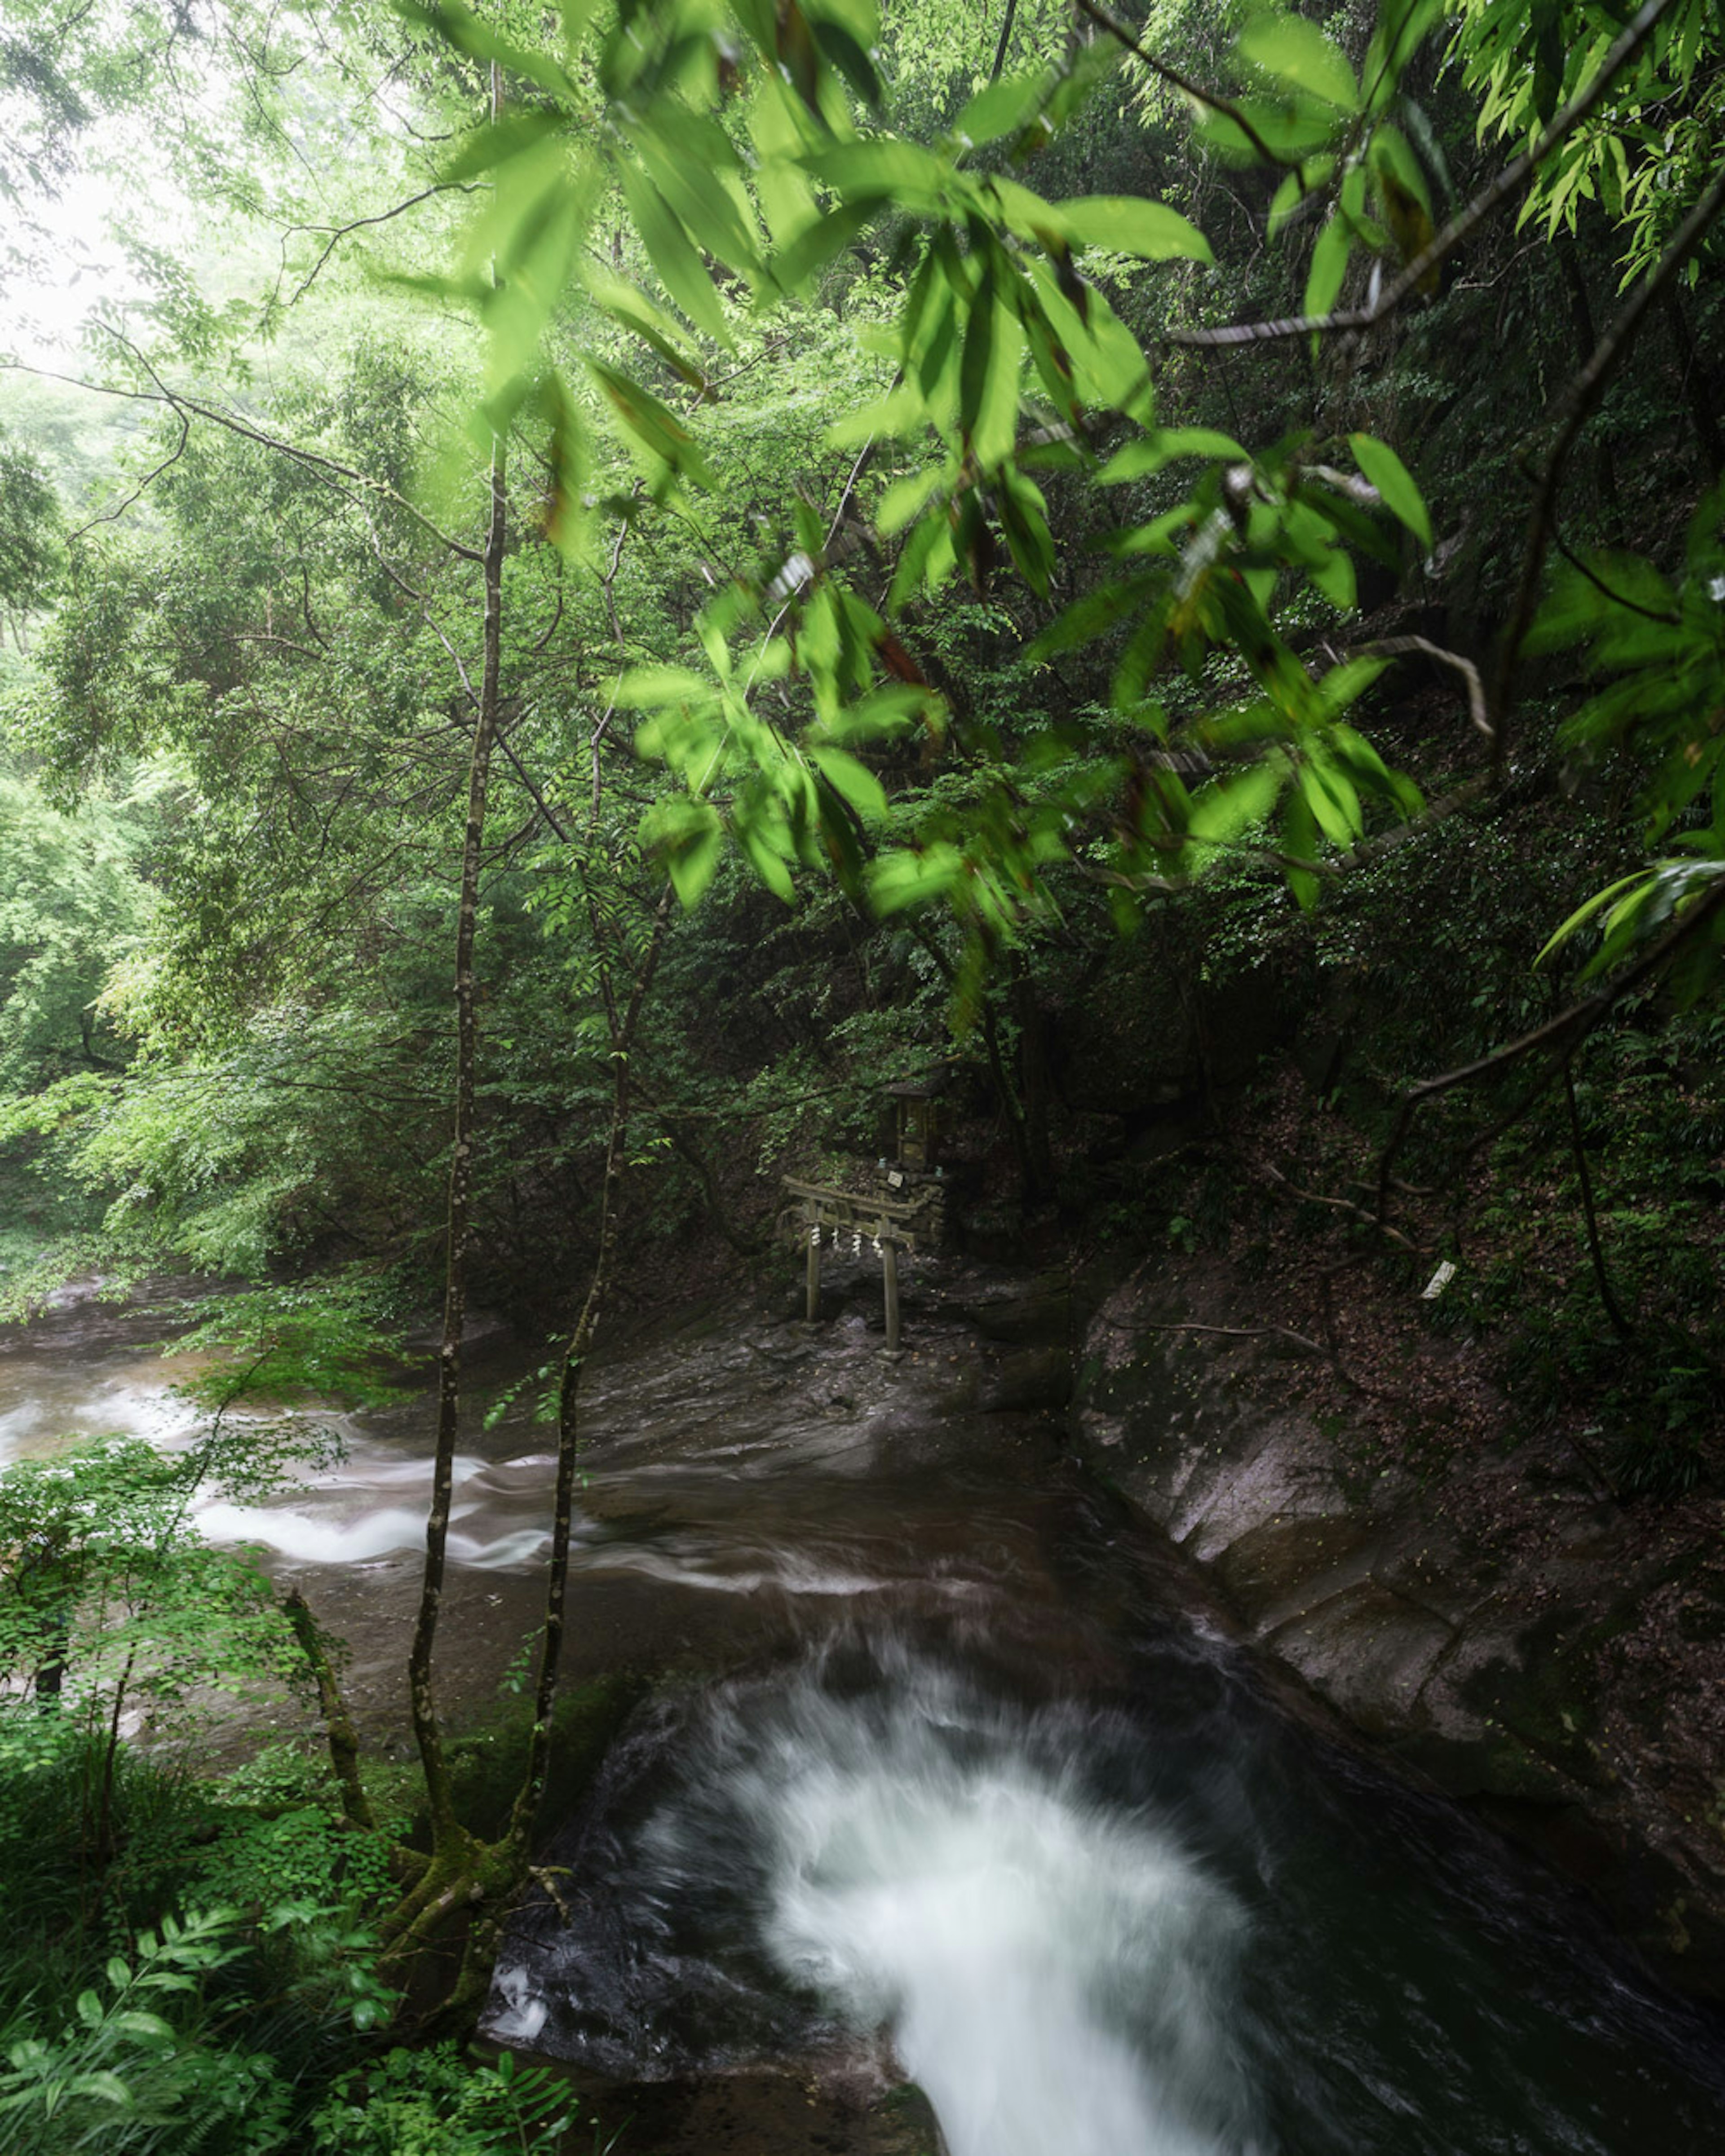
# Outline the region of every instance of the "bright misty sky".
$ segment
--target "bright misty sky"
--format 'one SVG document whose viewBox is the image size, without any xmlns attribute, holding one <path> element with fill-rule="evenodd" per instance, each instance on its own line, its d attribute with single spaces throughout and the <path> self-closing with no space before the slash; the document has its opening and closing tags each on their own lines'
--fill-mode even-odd
<svg viewBox="0 0 1725 2156">
<path fill-rule="evenodd" d="M 62 368 L 78 358 L 80 326 L 98 298 L 124 300 L 141 296 L 143 289 L 128 270 L 121 249 L 106 231 L 107 218 L 116 206 L 116 182 L 105 173 L 80 169 L 62 180 L 59 200 L 36 199 L 29 205 L 35 222 L 47 232 L 51 260 L 40 277 L 13 276 L 6 297 L 4 343 L 25 362 Z M 128 182 L 126 208 L 136 214 L 144 189 L 161 212 L 138 220 L 152 243 L 171 239 L 182 228 L 186 209 L 163 179 L 140 181 L 141 159 Z"/>
</svg>

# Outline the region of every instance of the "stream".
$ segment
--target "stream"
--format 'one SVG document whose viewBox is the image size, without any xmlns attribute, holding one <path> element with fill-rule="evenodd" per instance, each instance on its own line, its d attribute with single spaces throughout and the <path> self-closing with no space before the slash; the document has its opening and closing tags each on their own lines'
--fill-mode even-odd
<svg viewBox="0 0 1725 2156">
<path fill-rule="evenodd" d="M 488 2031 L 618 2085 L 778 2069 L 880 2088 L 907 2076 L 931 2099 L 951 2156 L 1697 2156 L 1725 2148 L 1725 2040 L 1717 2022 L 1659 1991 L 1573 1894 L 1448 1804 L 1394 1780 L 1240 1645 L 1191 1567 L 1065 1457 L 1055 1364 L 1021 1286 L 976 1276 L 907 1283 L 906 1353 L 884 1356 L 861 1274 L 830 1323 L 812 1329 L 743 1301 L 696 1314 L 597 1363 L 588 1382 L 586 1478 L 571 1580 L 572 1676 L 631 1665 L 667 1675 L 543 1856 L 545 1887 L 519 1915 L 498 1968 Z M 403 1749 L 401 1660 L 417 1589 L 429 1414 L 422 1402 L 340 1423 L 347 1458 L 274 1506 L 206 1509 L 212 1538 L 252 1543 L 352 1646 L 352 1701 L 370 1743 Z M 520 1374 L 522 1353 L 497 1342 L 475 1354 L 444 1633 L 446 1693 L 457 1709 L 491 1698 L 534 1620 L 550 1459 L 524 1399 L 487 1428 L 478 1409 Z M 126 1430 L 172 1445 L 190 1433 L 157 1317 L 79 1298 L 0 1339 L 0 1447 L 9 1458 L 82 1433 Z M 774 2150 L 842 2145 L 778 2138 Z"/>
</svg>

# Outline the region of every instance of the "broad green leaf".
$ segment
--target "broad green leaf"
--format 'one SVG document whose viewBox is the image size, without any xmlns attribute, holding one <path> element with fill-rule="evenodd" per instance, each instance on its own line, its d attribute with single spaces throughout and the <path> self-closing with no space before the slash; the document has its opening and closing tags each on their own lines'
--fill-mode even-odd
<svg viewBox="0 0 1725 2156">
<path fill-rule="evenodd" d="M 1312 870 L 1296 865 L 1317 857 L 1318 830 L 1303 788 L 1297 785 L 1287 788 L 1282 804 L 1281 833 L 1282 850 L 1294 859 L 1284 864 L 1284 874 L 1292 895 L 1302 910 L 1310 911 L 1317 903 L 1319 894 L 1319 879 Z"/>
<path fill-rule="evenodd" d="M 1332 718 L 1348 707 L 1378 680 L 1391 662 L 1379 656 L 1356 656 L 1327 671 L 1319 685 L 1320 701 L 1326 716 Z M 1358 757 L 1375 766 L 1387 778 L 1389 775 L 1375 750 L 1363 737 L 1345 728 L 1337 729 L 1334 739 L 1357 745 Z"/>
<path fill-rule="evenodd" d="M 1153 475 L 1169 463 L 1188 455 L 1237 462 L 1249 462 L 1248 453 L 1232 437 L 1204 427 L 1156 430 L 1124 445 L 1103 467 L 1098 476 L 1101 484 L 1114 484 Z"/>
<path fill-rule="evenodd" d="M 1360 836 L 1363 828 L 1358 793 L 1341 770 L 1316 753 L 1310 753 L 1299 769 L 1299 783 L 1313 815 L 1326 837 L 1338 849 L 1347 849 Z"/>
<path fill-rule="evenodd" d="M 1355 607 L 1358 595 L 1356 575 L 1351 558 L 1340 547 L 1322 548 L 1318 559 L 1307 567 L 1307 581 L 1321 595 L 1338 608 L 1348 612 Z"/>
<path fill-rule="evenodd" d="M 722 130 L 710 126 L 696 133 L 694 143 L 673 143 L 642 133 L 637 141 L 638 152 L 669 209 L 694 243 L 729 268 L 756 275 L 761 268 L 757 239 L 733 192 L 735 156 Z M 726 151 L 730 151 L 730 162 L 721 162 Z"/>
<path fill-rule="evenodd" d="M 588 367 L 629 436 L 670 468 L 704 483 L 706 478 L 706 466 L 691 435 L 668 408 L 636 382 L 589 355 Z"/>
<path fill-rule="evenodd" d="M 990 471 L 1011 454 L 1016 436 L 1022 335 L 1016 316 L 994 300 L 991 286 L 985 286 L 974 304 L 967 332 L 961 369 L 960 422 L 978 466 Z"/>
<path fill-rule="evenodd" d="M 843 203 L 819 214 L 768 262 L 768 271 L 774 283 L 787 295 L 796 292 L 846 248 L 880 214 L 880 203 L 872 200 Z"/>
<path fill-rule="evenodd" d="M 1336 138 L 1337 125 L 1335 110 L 1316 100 L 1300 96 L 1287 101 L 1260 97 L 1235 100 L 1235 109 L 1277 159 L 1291 162 L 1327 150 Z M 1231 114 L 1204 106 L 1193 113 L 1191 122 L 1195 136 L 1232 162 L 1261 166 L 1263 152 Z"/>
<path fill-rule="evenodd" d="M 951 573 L 956 562 L 952 531 L 946 504 L 937 504 L 915 525 L 901 553 L 888 596 L 888 611 L 896 614 L 924 586 L 934 589 Z"/>
<path fill-rule="evenodd" d="M 704 894 L 716 871 L 722 854 L 723 827 L 718 813 L 709 802 L 682 795 L 660 803 L 642 821 L 643 844 L 661 855 L 679 901 L 687 909 L 692 908 Z"/>
<path fill-rule="evenodd" d="M 831 424 L 826 439 L 837 448 L 855 447 L 874 439 L 895 439 L 919 431 L 927 422 L 927 409 L 920 387 L 905 382 L 883 398 L 861 407 Z"/>
<path fill-rule="evenodd" d="M 963 107 L 952 124 L 952 133 L 968 146 L 982 146 L 1021 129 L 1044 103 L 1054 80 L 1051 70 L 1042 69 L 1030 74 L 1004 78 L 987 86 Z"/>
<path fill-rule="evenodd" d="M 812 17 L 811 26 L 816 45 L 865 104 L 877 108 L 882 102 L 882 89 L 871 54 L 845 23 L 819 15 Z"/>
<path fill-rule="evenodd" d="M 1279 795 L 1286 773 L 1280 761 L 1266 757 L 1239 773 L 1211 782 L 1194 798 L 1187 825 L 1189 838 L 1209 844 L 1226 844 L 1267 816 Z"/>
<path fill-rule="evenodd" d="M 511 113 L 495 124 L 486 122 L 465 138 L 453 157 L 442 169 L 439 177 L 451 186 L 495 170 L 514 157 L 562 134 L 567 121 L 560 111 L 539 108 L 526 111 Z"/>
<path fill-rule="evenodd" d="M 108 2025 L 126 2034 L 152 2043 L 171 2045 L 174 2042 L 174 2032 L 170 2024 L 159 2015 L 140 2010 L 126 2010 L 111 2016 Z"/>
<path fill-rule="evenodd" d="M 653 709 L 671 705 L 706 701 L 713 695 L 712 683 L 688 670 L 668 665 L 649 665 L 631 670 L 621 677 L 614 692 L 615 701 L 627 709 Z"/>
<path fill-rule="evenodd" d="M 1563 922 L 1542 948 L 1532 963 L 1536 968 L 1542 964 L 1601 909 L 1608 906 L 1621 894 L 1649 880 L 1651 871 L 1640 870 L 1615 880 L 1594 894 Z"/>
<path fill-rule="evenodd" d="M 1352 67 L 1337 45 L 1314 23 L 1296 14 L 1277 13 L 1261 15 L 1247 25 L 1238 40 L 1238 49 L 1245 59 L 1276 78 L 1304 90 L 1344 112 L 1357 111 L 1361 99 Z"/>
<path fill-rule="evenodd" d="M 810 747 L 809 757 L 829 784 L 867 821 L 876 820 L 886 814 L 888 802 L 883 788 L 876 775 L 850 754 L 837 747 Z"/>
<path fill-rule="evenodd" d="M 850 203 L 891 201 L 902 208 L 929 210 L 937 208 L 952 176 L 949 167 L 935 154 L 903 140 L 880 138 L 850 142 L 822 151 L 803 160 L 803 167 Z"/>
<path fill-rule="evenodd" d="M 1384 443 L 1368 434 L 1358 433 L 1349 435 L 1349 444 L 1361 472 L 1377 490 L 1386 506 L 1430 552 L 1435 542 L 1429 513 L 1417 485 L 1396 453 Z"/>
<path fill-rule="evenodd" d="M 768 823 L 750 819 L 738 820 L 737 837 L 743 851 L 762 883 L 786 904 L 793 902 L 794 886 L 787 855 L 775 841 L 781 834 Z"/>
<path fill-rule="evenodd" d="M 131 2107 L 135 2101 L 131 2092 L 122 2079 L 112 2071 L 101 2070 L 74 2075 L 65 2086 L 70 2093 L 95 2097 L 122 2107 Z"/>
<path fill-rule="evenodd" d="M 668 295 L 695 325 L 720 343 L 728 345 L 731 340 L 722 305 L 696 249 L 651 180 L 638 167 L 626 162 L 621 167 L 622 182 L 630 214 L 655 269 Z"/>
<path fill-rule="evenodd" d="M 1189 220 L 1165 204 L 1136 197 L 1100 196 L 1073 198 L 1051 205 L 1059 230 L 1070 241 L 1149 259 L 1192 259 L 1208 264 L 1214 259 L 1208 240 Z"/>
<path fill-rule="evenodd" d="M 1315 244 L 1302 301 L 1302 311 L 1307 317 L 1326 317 L 1332 311 L 1345 278 L 1351 244 L 1351 233 L 1345 218 L 1333 214 L 1321 231 Z"/>
<path fill-rule="evenodd" d="M 885 916 L 946 893 L 963 876 L 964 860 L 957 847 L 942 841 L 919 850 L 895 850 L 881 855 L 872 865 L 869 875 L 870 896 L 876 912 Z"/>
<path fill-rule="evenodd" d="M 940 465 L 897 480 L 883 492 L 875 516 L 875 529 L 883 536 L 890 536 L 896 533 L 921 512 L 927 500 L 947 475 L 948 466 Z"/>
</svg>

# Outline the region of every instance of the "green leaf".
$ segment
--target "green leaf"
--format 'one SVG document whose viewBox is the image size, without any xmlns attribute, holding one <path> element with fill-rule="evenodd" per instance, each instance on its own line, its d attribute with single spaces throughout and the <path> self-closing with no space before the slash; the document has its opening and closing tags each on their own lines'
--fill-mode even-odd
<svg viewBox="0 0 1725 2156">
<path fill-rule="evenodd" d="M 770 259 L 768 270 L 774 283 L 787 295 L 797 292 L 850 244 L 880 214 L 880 203 L 871 200 L 839 204 L 819 216 Z"/>
<path fill-rule="evenodd" d="M 1345 279 L 1353 234 L 1345 218 L 1333 214 L 1321 231 L 1315 244 L 1302 301 L 1302 313 L 1310 317 L 1324 317 L 1330 314 Z"/>
<path fill-rule="evenodd" d="M 1188 455 L 1244 463 L 1250 460 L 1245 449 L 1231 437 L 1214 429 L 1201 428 L 1158 429 L 1126 444 L 1111 458 L 1098 476 L 1101 484 L 1112 484 L 1153 475 L 1171 462 Z"/>
<path fill-rule="evenodd" d="M 1385 444 L 1363 433 L 1350 434 L 1349 444 L 1361 472 L 1377 490 L 1387 507 L 1418 537 L 1429 553 L 1434 544 L 1433 530 L 1428 511 L 1418 486 L 1397 454 Z"/>
<path fill-rule="evenodd" d="M 883 492 L 875 514 L 875 530 L 886 537 L 896 534 L 921 512 L 927 500 L 947 475 L 948 467 L 939 465 L 900 478 Z"/>
<path fill-rule="evenodd" d="M 942 841 L 918 850 L 895 850 L 880 855 L 871 866 L 869 875 L 870 897 L 876 912 L 886 916 L 942 895 L 950 890 L 963 874 L 963 858 L 957 847 Z"/>
<path fill-rule="evenodd" d="M 672 666 L 654 665 L 630 670 L 621 677 L 615 691 L 615 701 L 626 708 L 650 709 L 672 705 L 706 701 L 714 694 L 711 682 L 688 670 Z"/>
<path fill-rule="evenodd" d="M 1312 752 L 1301 767 L 1298 781 L 1317 823 L 1330 842 L 1339 849 L 1346 850 L 1361 835 L 1363 825 L 1358 794 L 1345 774 L 1327 759 Z"/>
<path fill-rule="evenodd" d="M 98 2098 L 123 2107 L 131 2107 L 135 2102 L 131 2090 L 118 2075 L 110 2071 L 103 2070 L 75 2075 L 66 2085 L 69 2093 Z"/>
<path fill-rule="evenodd" d="M 952 124 L 952 134 L 968 146 L 978 146 L 1020 130 L 1041 107 L 1055 80 L 1049 69 L 1040 69 L 1030 74 L 1004 78 L 989 85 L 963 106 Z"/>
<path fill-rule="evenodd" d="M 1567 918 L 1549 938 L 1532 962 L 1536 968 L 1543 965 L 1547 959 L 1569 939 L 1598 912 L 1623 893 L 1651 880 L 1652 871 L 1639 870 L 1616 880 L 1595 893 Z"/>
<path fill-rule="evenodd" d="M 915 525 L 901 553 L 888 596 L 888 611 L 896 613 L 915 595 L 926 579 L 936 585 L 951 572 L 956 559 L 946 504 L 938 503 Z"/>
<path fill-rule="evenodd" d="M 696 326 L 721 344 L 730 345 L 731 338 L 721 302 L 694 245 L 650 179 L 635 165 L 625 162 L 621 168 L 622 182 L 631 218 L 667 294 Z"/>
<path fill-rule="evenodd" d="M 986 284 L 975 300 L 966 335 L 960 374 L 960 417 L 962 428 L 980 469 L 992 470 L 1010 455 L 1016 439 L 1022 335 L 1016 316 L 995 301 L 991 284 Z"/>
<path fill-rule="evenodd" d="M 786 904 L 793 902 L 794 886 L 788 861 L 768 829 L 757 821 L 739 819 L 737 829 L 738 842 L 762 882 Z"/>
<path fill-rule="evenodd" d="M 513 157 L 536 148 L 549 138 L 561 136 L 567 122 L 559 110 L 537 108 L 528 111 L 511 113 L 497 123 L 486 123 L 471 131 L 439 176 L 446 184 L 455 185 L 496 169 Z"/>
<path fill-rule="evenodd" d="M 949 167 L 935 154 L 902 140 L 880 138 L 850 142 L 822 151 L 801 161 L 805 169 L 833 188 L 849 203 L 891 201 L 902 208 L 929 210 L 938 207 L 952 176 Z"/>
<path fill-rule="evenodd" d="M 572 99 L 575 91 L 567 74 L 545 54 L 514 44 L 501 37 L 456 0 L 393 0 L 403 18 L 430 32 L 445 43 L 478 59 L 496 62 L 506 70 L 533 82 L 561 100 Z"/>
<path fill-rule="evenodd" d="M 641 834 L 644 844 L 660 854 L 678 900 L 686 910 L 694 908 L 712 881 L 723 851 L 723 824 L 717 811 L 706 801 L 683 795 L 660 803 L 644 819 Z"/>
<path fill-rule="evenodd" d="M 109 2025 L 125 2033 L 156 2044 L 172 2045 L 175 2041 L 173 2029 L 162 2016 L 139 2010 L 128 2010 L 112 2015 Z"/>
<path fill-rule="evenodd" d="M 1357 603 L 1357 579 L 1352 559 L 1340 548 L 1331 547 L 1323 549 L 1318 559 L 1308 566 L 1307 572 L 1309 583 L 1332 604 L 1344 611 L 1353 610 Z"/>
<path fill-rule="evenodd" d="M 874 403 L 863 405 L 833 422 L 827 433 L 827 440 L 836 448 L 856 447 L 873 439 L 894 439 L 920 431 L 927 420 L 927 408 L 919 387 L 906 382 Z"/>
<path fill-rule="evenodd" d="M 836 747 L 811 747 L 809 752 L 810 759 L 831 786 L 866 821 L 876 821 L 886 813 L 887 799 L 879 778 L 854 757 Z"/>
<path fill-rule="evenodd" d="M 1269 814 L 1281 790 L 1286 773 L 1281 762 L 1266 759 L 1206 785 L 1194 798 L 1186 829 L 1189 839 L 1209 844 L 1226 844 Z"/>
<path fill-rule="evenodd" d="M 882 89 L 870 54 L 850 29 L 839 23 L 816 15 L 810 23 L 817 46 L 865 105 L 877 109 L 882 102 Z"/>
<path fill-rule="evenodd" d="M 706 468 L 691 435 L 667 407 L 639 384 L 598 359 L 589 357 L 587 363 L 615 415 L 634 440 L 670 469 L 704 483 Z"/>
<path fill-rule="evenodd" d="M 1282 806 L 1281 834 L 1283 851 L 1296 858 L 1295 863 L 1284 863 L 1284 873 L 1291 891 L 1302 910 L 1310 911 L 1318 901 L 1319 878 L 1309 870 L 1295 865 L 1298 861 L 1313 860 L 1317 852 L 1317 828 L 1301 786 L 1288 788 Z"/>
<path fill-rule="evenodd" d="M 1352 68 L 1338 46 L 1314 23 L 1296 14 L 1266 13 L 1247 25 L 1237 42 L 1241 55 L 1266 73 L 1307 92 L 1343 112 L 1358 110 L 1361 95 Z"/>
<path fill-rule="evenodd" d="M 1050 206 L 1059 230 L 1068 240 L 1147 259 L 1193 259 L 1208 264 L 1214 259 L 1208 240 L 1189 220 L 1165 204 L 1136 197 L 1096 196 L 1070 199 Z"/>
</svg>

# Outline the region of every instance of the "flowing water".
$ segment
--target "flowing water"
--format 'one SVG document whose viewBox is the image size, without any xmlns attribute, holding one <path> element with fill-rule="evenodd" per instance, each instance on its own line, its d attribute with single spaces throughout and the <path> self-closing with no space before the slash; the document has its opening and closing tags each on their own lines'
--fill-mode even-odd
<svg viewBox="0 0 1725 2156">
<path fill-rule="evenodd" d="M 1725 2148 L 1725 2049 L 1717 2025 L 1665 1997 L 1628 1962 L 1575 1898 L 1446 1804 L 1402 1787 L 1300 1707 L 1234 1641 L 1179 1559 L 1060 1458 L 1059 1416 L 1014 1405 L 1010 1363 L 926 1299 L 901 1363 L 878 1355 L 861 1311 L 814 1337 L 741 1309 L 664 1336 L 598 1369 L 571 1599 L 577 1671 L 635 1658 L 679 1674 L 637 1717 L 544 1858 L 550 1887 L 516 1922 L 489 2011 L 493 2035 L 624 2082 L 798 2061 L 808 2071 L 912 2076 L 933 2100 L 949 2156 L 1702 2156 Z M 355 1646 L 353 1689 L 378 1733 L 399 1726 L 399 1651 L 415 1589 L 427 1416 L 424 1404 L 351 1423 L 347 1462 L 275 1507 L 206 1512 L 211 1533 L 259 1541 Z M 451 1683 L 483 1697 L 531 1620 L 549 1460 L 520 1413 L 465 1433 L 448 1639 Z M 0 1351 L 0 1432 L 26 1450 L 77 1428 L 126 1428 L 176 1443 L 187 1427 L 136 1318 L 80 1306 Z M 501 1362 L 480 1370 L 481 1394 L 513 1374 Z"/>
</svg>

